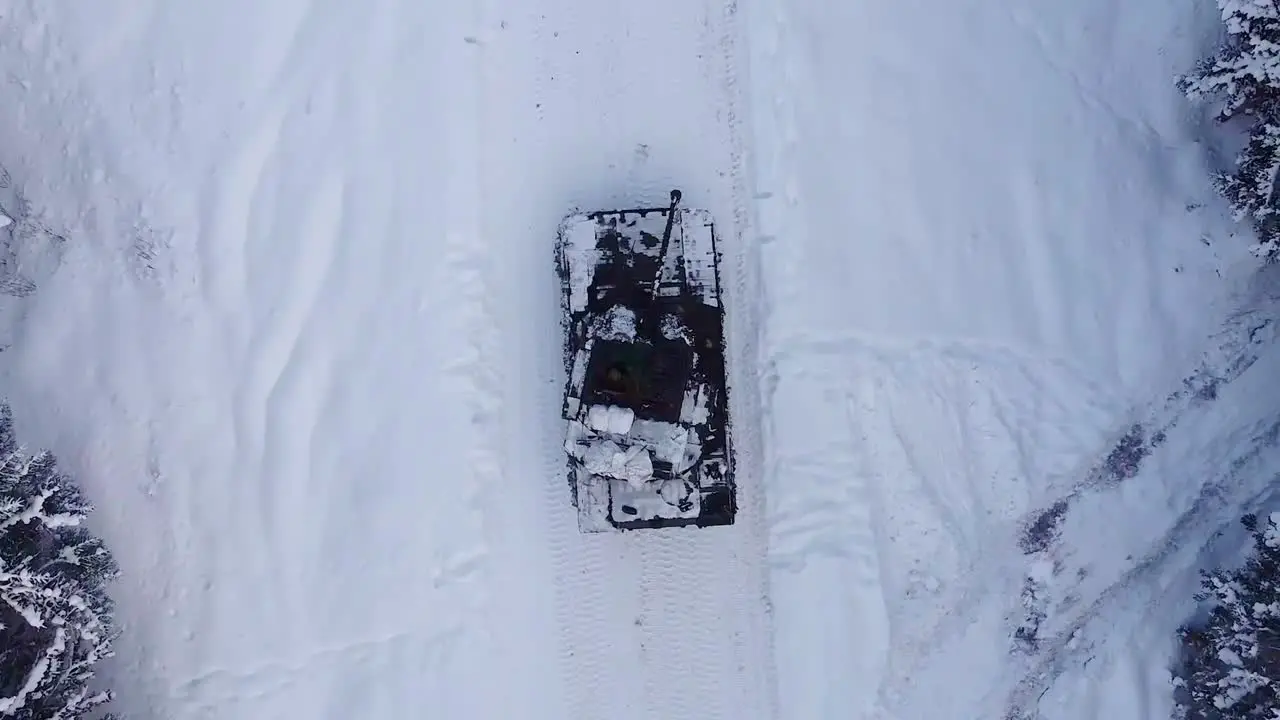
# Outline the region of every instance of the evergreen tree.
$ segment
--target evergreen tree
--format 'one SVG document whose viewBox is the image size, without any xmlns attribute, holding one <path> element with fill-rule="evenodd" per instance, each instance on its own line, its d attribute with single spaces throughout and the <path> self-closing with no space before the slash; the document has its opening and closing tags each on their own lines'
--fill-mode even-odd
<svg viewBox="0 0 1280 720">
<path fill-rule="evenodd" d="M 18 720 L 68 720 L 79 718 L 110 700 L 110 692 L 91 693 L 88 686 L 97 662 L 111 655 L 112 607 L 104 586 L 117 574 L 116 566 L 106 547 L 80 525 L 92 509 L 69 478 L 58 471 L 54 457 L 46 451 L 29 456 L 16 444 L 9 408 L 0 406 L 0 717 Z"/>
<path fill-rule="evenodd" d="M 1220 122 L 1239 120 L 1249 123 L 1249 140 L 1237 158 L 1235 170 L 1215 175 L 1215 185 L 1232 206 L 1238 219 L 1249 218 L 1260 239 L 1259 255 L 1274 260 L 1280 252 L 1280 118 L 1280 11 L 1275 0 L 1218 0 L 1229 38 L 1217 55 L 1204 62 L 1191 74 L 1180 81 L 1180 88 L 1193 99 L 1220 98 L 1224 102 L 1217 117 Z"/>
<path fill-rule="evenodd" d="M 1196 599 L 1215 603 L 1203 627 L 1183 627 L 1179 633 L 1183 648 L 1184 663 L 1179 674 L 1179 716 L 1188 720 L 1275 720 L 1280 717 L 1280 512 L 1276 512 L 1260 527 L 1256 516 L 1247 516 L 1242 520 L 1254 539 L 1254 552 L 1244 566 L 1236 570 L 1205 573 L 1202 578 L 1202 591 Z"/>
</svg>

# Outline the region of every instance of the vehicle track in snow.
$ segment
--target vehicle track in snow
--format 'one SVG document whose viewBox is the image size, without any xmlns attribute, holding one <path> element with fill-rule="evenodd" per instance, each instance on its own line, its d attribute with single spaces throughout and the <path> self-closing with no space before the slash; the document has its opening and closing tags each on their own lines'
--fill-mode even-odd
<svg viewBox="0 0 1280 720">
<path fill-rule="evenodd" d="M 1280 414 L 1244 426 L 1244 443 L 1233 437 L 1220 438 L 1235 451 L 1209 453 L 1222 464 L 1222 470 L 1211 475 L 1162 535 L 1151 542 L 1151 550 L 1143 555 L 1127 556 L 1133 565 L 1116 577 L 1093 569 L 1089 558 L 1075 558 L 1075 548 L 1061 547 L 1063 557 L 1054 559 L 1054 575 L 1065 574 L 1058 587 L 1044 587 L 1042 598 L 1054 606 L 1033 655 L 1022 665 L 1023 673 L 1005 699 L 1005 718 L 1023 720 L 1041 717 L 1040 700 L 1062 675 L 1093 660 L 1099 648 L 1138 608 L 1161 602 L 1162 592 L 1180 574 L 1195 570 L 1196 557 L 1218 530 L 1276 495 L 1271 488 L 1279 477 L 1273 469 L 1280 465 Z M 1274 359 L 1267 365 L 1280 370 Z M 1099 581 L 1110 583 L 1097 590 Z"/>
<path fill-rule="evenodd" d="M 1017 582 L 1004 580 L 1013 561 L 1014 521 L 1034 478 L 1059 473 L 1086 438 L 1068 421 L 1086 412 L 1101 413 L 1102 392 L 1068 362 L 990 343 L 868 339 L 824 335 L 804 341 L 794 338 L 769 356 L 768 391 L 771 566 L 779 578 L 774 595 L 779 606 L 780 646 L 814 659 L 807 663 L 793 659 L 780 689 L 783 707 L 800 717 L 925 718 L 937 712 L 933 696 L 917 693 L 920 686 L 939 686 L 963 668 L 970 692 L 981 693 L 1004 654 L 997 648 L 987 654 L 972 652 L 974 624 L 1006 590 L 1016 592 Z M 858 686 L 848 683 L 849 668 L 857 668 Z"/>
<path fill-rule="evenodd" d="M 582 3 L 558 0 L 532 6 L 513 0 L 486 0 L 475 45 L 483 60 L 484 229 L 499 253 L 497 276 L 512 304 L 499 320 L 504 353 L 505 497 L 495 495 L 490 514 L 512 522 L 490 524 L 491 544 L 529 600 L 524 629 L 558 652 L 558 667 L 550 667 L 551 656 L 528 654 L 511 668 L 538 662 L 542 688 L 527 682 L 519 692 L 564 707 L 559 717 L 669 720 L 772 718 L 772 654 L 766 607 L 763 518 L 758 465 L 758 394 L 755 356 L 757 272 L 738 72 L 742 66 L 737 3 L 725 0 Z M 686 204 L 711 210 L 723 242 L 731 405 L 741 512 L 732 528 L 580 535 L 565 473 L 560 403 L 563 383 L 558 285 L 552 255 L 559 220 L 573 210 L 662 204 L 671 188 L 682 189 Z M 545 686 L 563 689 L 554 699 Z"/>
<path fill-rule="evenodd" d="M 1057 503 L 1028 515 L 1022 524 L 1021 545 L 1023 552 L 1022 607 L 1012 614 L 1014 646 L 1024 655 L 1025 674 L 1005 700 L 1009 718 L 1038 717 L 1038 700 L 1059 676 L 1091 657 L 1113 618 L 1130 616 L 1115 609 L 1155 603 L 1175 575 L 1193 567 L 1197 554 L 1223 525 L 1233 522 L 1267 492 L 1280 462 L 1280 418 L 1272 408 L 1280 326 L 1280 287 L 1275 269 L 1263 269 L 1244 299 L 1243 309 L 1231 314 L 1208 342 L 1208 350 L 1176 391 L 1136 413 L 1133 425 Z"/>
</svg>

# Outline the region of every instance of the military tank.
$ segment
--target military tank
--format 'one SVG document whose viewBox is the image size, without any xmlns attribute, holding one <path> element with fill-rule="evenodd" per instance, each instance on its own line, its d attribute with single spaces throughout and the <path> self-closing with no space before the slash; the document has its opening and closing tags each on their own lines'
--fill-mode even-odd
<svg viewBox="0 0 1280 720">
<path fill-rule="evenodd" d="M 605 532 L 687 526 L 707 527 L 733 524 L 737 511 L 724 342 L 725 310 L 721 285 L 719 241 L 709 212 L 681 207 L 681 191 L 672 190 L 668 206 L 574 212 L 560 224 L 555 261 L 561 282 L 566 380 L 562 411 L 569 485 L 581 532 Z"/>
</svg>

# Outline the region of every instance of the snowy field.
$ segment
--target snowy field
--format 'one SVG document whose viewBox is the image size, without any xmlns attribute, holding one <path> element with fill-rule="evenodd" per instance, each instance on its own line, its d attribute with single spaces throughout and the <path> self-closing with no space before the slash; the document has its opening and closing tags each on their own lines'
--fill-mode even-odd
<svg viewBox="0 0 1280 720">
<path fill-rule="evenodd" d="M 655 720 L 1166 718 L 1172 631 L 1191 610 L 1196 572 L 1240 513 L 1261 505 L 1279 468 L 1280 279 L 1251 277 L 1221 203 L 1208 188 L 1204 122 L 1172 82 L 1215 44 L 1218 18 L 1209 1 L 1056 3 L 685 0 L 580 3 L 569 0 L 1 3 L 0 206 L 10 217 L 0 280 L 0 368 L 23 440 L 53 449 L 98 505 L 97 528 L 120 561 L 118 654 L 107 678 L 134 720 L 400 717 Z M 717 217 L 725 239 L 731 381 L 742 510 L 732 529 L 581 536 L 562 473 L 558 296 L 551 256 L 557 222 L 572 209 L 662 203 L 673 186 Z"/>
</svg>

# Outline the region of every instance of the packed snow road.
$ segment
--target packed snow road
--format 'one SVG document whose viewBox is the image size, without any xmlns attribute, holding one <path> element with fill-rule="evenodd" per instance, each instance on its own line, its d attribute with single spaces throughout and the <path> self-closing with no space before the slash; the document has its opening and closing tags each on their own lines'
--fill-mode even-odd
<svg viewBox="0 0 1280 720">
<path fill-rule="evenodd" d="M 499 324 L 504 356 L 512 361 L 503 382 L 504 457 L 521 465 L 506 468 L 512 491 L 502 515 L 510 578 L 522 567 L 540 567 L 553 582 L 552 603 L 569 717 L 589 718 L 771 718 L 771 652 L 765 614 L 764 536 L 758 458 L 758 413 L 753 356 L 755 325 L 751 247 L 739 80 L 739 21 L 734 3 L 720 0 L 589 4 L 560 0 L 535 4 L 508 2 L 500 11 L 491 8 L 479 45 L 483 71 L 484 235 L 500 245 L 495 276 L 509 306 Z M 724 238 L 730 382 L 741 511 L 731 528 L 605 536 L 581 536 L 567 498 L 560 423 L 545 421 L 559 406 L 563 375 L 556 316 L 559 288 L 551 271 L 550 241 L 564 209 L 665 205 L 669 188 L 681 188 L 686 204 L 710 209 Z M 532 587 L 545 579 L 526 574 Z M 546 542 L 528 543 L 530 533 Z"/>
</svg>

